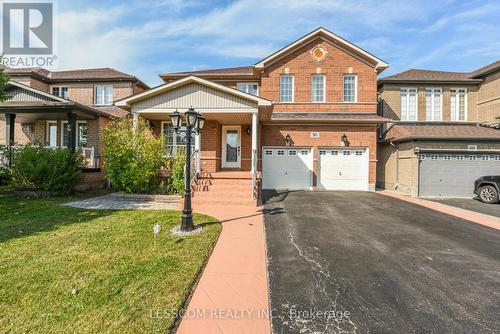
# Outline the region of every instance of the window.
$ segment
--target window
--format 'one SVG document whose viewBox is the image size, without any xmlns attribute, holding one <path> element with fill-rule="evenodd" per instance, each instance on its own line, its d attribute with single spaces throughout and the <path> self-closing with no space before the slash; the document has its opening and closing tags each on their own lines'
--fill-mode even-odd
<svg viewBox="0 0 500 334">
<path fill-rule="evenodd" d="M 285 154 L 284 150 L 278 150 L 277 153 L 278 156 L 284 156 L 284 152 Z"/>
<path fill-rule="evenodd" d="M 297 151 L 293 150 L 289 150 L 288 153 L 289 156 L 296 156 L 297 155 Z"/>
<path fill-rule="evenodd" d="M 343 84 L 344 94 L 343 101 L 346 102 L 356 102 L 357 100 L 357 77 L 354 75 L 345 75 L 343 79 Z"/>
<path fill-rule="evenodd" d="M 359 150 L 357 150 L 356 152 L 355 150 L 355 155 L 360 156 L 364 155 L 363 154 L 363 151 Z"/>
<path fill-rule="evenodd" d="M 469 160 L 473 161 L 477 159 L 477 156 L 475 155 L 469 155 Z"/>
<path fill-rule="evenodd" d="M 431 154 L 430 159 L 433 160 L 439 160 L 439 155 L 435 154 Z"/>
<path fill-rule="evenodd" d="M 426 160 L 426 155 L 424 154 L 420 154 L 419 156 L 420 160 Z"/>
<path fill-rule="evenodd" d="M 351 151 L 343 151 L 343 155 L 347 156 L 351 155 Z"/>
<path fill-rule="evenodd" d="M 282 75 L 280 78 L 280 101 L 283 102 L 293 102 L 294 96 L 294 77 L 290 75 Z"/>
<path fill-rule="evenodd" d="M 76 147 L 87 147 L 88 139 L 88 126 L 87 121 L 77 121 L 76 126 Z M 68 121 L 63 121 L 61 125 L 61 146 L 68 147 L 69 142 L 68 139 L 69 138 L 68 133 Z"/>
<path fill-rule="evenodd" d="M 55 121 L 47 121 L 46 134 L 46 144 L 51 147 L 56 147 L 57 145 L 57 122 Z"/>
<path fill-rule="evenodd" d="M 237 83 L 237 89 L 243 92 L 257 96 L 258 96 L 258 84 L 256 83 Z"/>
<path fill-rule="evenodd" d="M 68 99 L 68 87 L 62 87 L 56 86 L 58 87 L 52 87 L 52 94 L 60 97 L 66 99 Z"/>
<path fill-rule="evenodd" d="M 490 156 L 488 155 L 482 155 L 481 158 L 481 160 L 485 161 L 489 161 L 490 160 Z"/>
<path fill-rule="evenodd" d="M 95 91 L 95 104 L 98 105 L 111 105 L 113 102 L 113 87 L 111 86 L 96 86 Z"/>
<path fill-rule="evenodd" d="M 165 137 L 166 155 L 169 156 L 173 156 L 179 153 L 183 153 L 185 152 L 187 140 L 184 126 L 180 128 L 176 134 L 169 120 L 168 122 L 162 122 L 162 133 Z M 191 147 L 192 153 L 195 148 L 195 135 L 196 134 L 192 133 Z"/>
<path fill-rule="evenodd" d="M 442 88 L 426 88 L 425 92 L 426 94 L 426 120 L 433 121 L 438 121 L 442 120 Z"/>
<path fill-rule="evenodd" d="M 401 104 L 401 120 L 406 121 L 417 121 L 417 88 L 404 88 L 400 90 Z"/>
<path fill-rule="evenodd" d="M 265 155 L 271 156 L 273 153 L 273 151 L 271 150 L 266 150 L 265 153 Z"/>
<path fill-rule="evenodd" d="M 495 155 L 494 158 L 495 161 L 500 161 L 500 155 Z"/>
<path fill-rule="evenodd" d="M 338 155 L 338 151 L 331 151 L 331 155 L 337 156 Z"/>
<path fill-rule="evenodd" d="M 452 158 L 452 156 L 450 155 L 444 155 L 443 158 L 443 160 L 451 160 Z"/>
<path fill-rule="evenodd" d="M 467 121 L 467 89 L 451 89 L 450 95 L 451 97 L 451 121 Z"/>
<path fill-rule="evenodd" d="M 311 78 L 311 101 L 314 102 L 325 102 L 325 76 L 323 75 L 312 75 Z"/>
<path fill-rule="evenodd" d="M 319 153 L 319 155 L 326 155 L 326 151 L 324 150 L 320 150 Z"/>
<path fill-rule="evenodd" d="M 301 155 L 308 155 L 309 151 L 305 150 L 303 150 L 299 153 L 301 153 Z"/>
<path fill-rule="evenodd" d="M 464 160 L 464 155 L 457 155 L 456 158 L 456 160 Z"/>
</svg>

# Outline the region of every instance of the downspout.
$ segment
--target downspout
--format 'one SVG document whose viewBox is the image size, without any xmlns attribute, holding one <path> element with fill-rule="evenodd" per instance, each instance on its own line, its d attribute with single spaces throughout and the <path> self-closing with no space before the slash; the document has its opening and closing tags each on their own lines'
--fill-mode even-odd
<svg viewBox="0 0 500 334">
<path fill-rule="evenodd" d="M 399 160 L 400 156 L 399 145 L 393 142 L 393 141 L 389 141 L 390 145 L 396 149 L 396 180 L 395 189 L 393 190 L 397 190 L 399 188 L 400 178 L 400 164 Z"/>
</svg>

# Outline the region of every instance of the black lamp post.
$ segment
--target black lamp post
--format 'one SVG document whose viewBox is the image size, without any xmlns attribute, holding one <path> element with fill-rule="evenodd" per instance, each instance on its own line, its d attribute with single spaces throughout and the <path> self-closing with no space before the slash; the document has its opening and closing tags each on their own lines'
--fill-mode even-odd
<svg viewBox="0 0 500 334">
<path fill-rule="evenodd" d="M 191 196 L 191 189 L 190 185 L 191 175 L 190 176 L 191 168 L 191 137 L 192 131 L 198 134 L 203 127 L 205 118 L 202 115 L 198 113 L 191 107 L 186 112 L 184 117 L 186 122 L 186 129 L 184 130 L 186 135 L 186 160 L 185 183 L 184 206 L 181 227 L 181 231 L 190 231 L 194 229 L 192 217 Z M 175 132 L 179 133 L 182 121 L 181 115 L 177 110 L 170 115 L 171 122 Z"/>
</svg>

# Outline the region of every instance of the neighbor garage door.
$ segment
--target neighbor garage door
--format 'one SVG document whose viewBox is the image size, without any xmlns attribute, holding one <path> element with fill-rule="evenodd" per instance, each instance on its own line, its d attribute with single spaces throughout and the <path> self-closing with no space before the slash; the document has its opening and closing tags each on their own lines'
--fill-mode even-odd
<svg viewBox="0 0 500 334">
<path fill-rule="evenodd" d="M 480 177 L 486 175 L 500 175 L 500 155 L 473 153 L 459 153 L 455 154 L 445 153 L 428 153 L 424 154 L 420 154 L 419 196 L 426 197 L 473 197 L 474 181 Z"/>
<path fill-rule="evenodd" d="M 310 189 L 312 186 L 313 156 L 311 148 L 278 148 L 264 147 L 262 158 L 262 182 L 264 189 L 289 189 L 293 190 L 300 189 Z"/>
<path fill-rule="evenodd" d="M 320 148 L 319 151 L 318 167 L 319 171 L 318 184 L 318 189 L 323 190 L 360 190 L 365 191 L 369 190 L 368 177 L 369 162 L 368 153 L 368 149 L 364 148 L 340 148 L 324 149 Z"/>
</svg>

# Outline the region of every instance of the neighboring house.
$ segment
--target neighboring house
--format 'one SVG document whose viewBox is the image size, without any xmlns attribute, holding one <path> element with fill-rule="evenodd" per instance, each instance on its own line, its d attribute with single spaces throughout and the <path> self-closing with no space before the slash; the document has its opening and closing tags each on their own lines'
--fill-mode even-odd
<svg viewBox="0 0 500 334">
<path fill-rule="evenodd" d="M 108 68 L 91 69 L 51 72 L 41 68 L 16 69 L 6 68 L 6 72 L 10 75 L 9 87 L 6 92 L 13 98 L 0 104 L 0 119 L 5 119 L 0 124 L 0 143 L 5 144 L 9 143 L 19 145 L 36 142 L 51 147 L 73 147 L 81 151 L 86 160 L 87 167 L 84 182 L 100 184 L 104 179 L 101 169 L 103 144 L 100 139 L 102 127 L 110 117 L 125 117 L 129 113 L 113 105 L 114 101 L 143 91 L 150 88 L 134 76 Z M 68 126 L 74 121 L 74 127 Z"/>
<path fill-rule="evenodd" d="M 472 197 L 473 181 L 483 175 L 500 174 L 500 91 L 500 60 L 469 73 L 422 70 L 413 69 L 378 80 L 380 103 L 380 116 L 394 120 L 391 124 L 384 125 L 379 145 L 377 183 L 379 187 L 399 191 L 415 196 Z"/>
<path fill-rule="evenodd" d="M 197 151 L 202 173 L 216 174 L 221 171 L 244 171 L 253 176 L 262 175 L 262 188 L 349 190 L 374 190 L 376 181 L 377 147 L 377 128 L 388 120 L 377 115 L 377 75 L 390 65 L 348 41 L 324 29 L 319 28 L 251 66 L 210 70 L 162 74 L 165 84 L 119 101 L 115 104 L 129 111 L 135 118 L 141 117 L 149 121 L 157 134 L 167 133 L 169 152 L 175 153 L 185 141 L 182 134 L 174 135 L 168 116 L 176 110 L 185 111 L 191 106 L 204 115 L 207 121 L 201 135 L 194 138 L 194 147 Z M 241 172 L 232 174 L 238 178 Z"/>
</svg>

